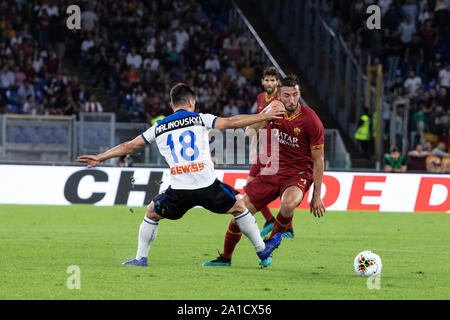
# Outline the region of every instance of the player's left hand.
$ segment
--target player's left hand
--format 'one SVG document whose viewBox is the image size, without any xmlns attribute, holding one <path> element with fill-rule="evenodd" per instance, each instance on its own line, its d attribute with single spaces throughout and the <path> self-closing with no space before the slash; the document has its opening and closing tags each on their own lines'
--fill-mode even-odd
<svg viewBox="0 0 450 320">
<path fill-rule="evenodd" d="M 284 112 L 286 111 L 284 104 L 281 101 L 277 100 L 275 100 L 271 102 L 269 106 L 270 106 L 270 109 L 285 113 Z"/>
<path fill-rule="evenodd" d="M 260 113 L 263 114 L 267 113 L 273 110 L 281 111 L 285 112 L 286 111 L 284 105 L 281 101 L 277 100 L 275 100 L 273 101 L 263 109 Z"/>
<path fill-rule="evenodd" d="M 319 197 L 321 196 L 313 196 L 313 197 L 310 204 L 310 213 L 313 213 L 315 217 L 319 218 L 322 217 L 325 212 L 326 211 L 321 198 Z"/>
<path fill-rule="evenodd" d="M 271 107 L 264 112 L 265 113 L 260 113 L 263 114 L 266 118 L 266 120 L 269 120 L 282 119 L 284 115 L 285 111 L 284 105 L 280 104 L 278 104 L 282 102 L 276 101 L 275 101 L 271 103 Z"/>
<path fill-rule="evenodd" d="M 97 156 L 93 155 L 82 155 L 84 156 L 80 156 L 77 158 L 77 162 L 84 163 L 88 165 L 88 168 L 92 168 L 97 166 L 100 165 L 101 162 Z"/>
</svg>

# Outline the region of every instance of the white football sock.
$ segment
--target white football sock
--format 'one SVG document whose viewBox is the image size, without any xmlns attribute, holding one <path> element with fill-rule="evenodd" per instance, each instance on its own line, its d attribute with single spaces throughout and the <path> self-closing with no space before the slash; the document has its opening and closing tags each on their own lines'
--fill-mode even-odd
<svg viewBox="0 0 450 320">
<path fill-rule="evenodd" d="M 239 216 L 234 217 L 235 221 L 244 235 L 247 236 L 255 248 L 257 253 L 265 249 L 265 244 L 262 238 L 261 238 L 259 229 L 255 219 L 253 215 L 247 210 Z"/>
<path fill-rule="evenodd" d="M 140 226 L 138 242 L 138 247 L 137 252 L 136 259 L 139 260 L 143 257 L 147 257 L 148 255 L 151 244 L 156 237 L 157 233 L 158 223 L 151 220 L 145 217 Z"/>
</svg>

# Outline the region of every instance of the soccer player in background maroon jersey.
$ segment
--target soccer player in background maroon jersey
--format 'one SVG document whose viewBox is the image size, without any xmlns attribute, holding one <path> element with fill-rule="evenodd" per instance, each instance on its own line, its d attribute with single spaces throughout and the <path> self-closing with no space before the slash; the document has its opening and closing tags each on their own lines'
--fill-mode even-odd
<svg viewBox="0 0 450 320">
<path fill-rule="evenodd" d="M 265 126 L 277 137 L 278 145 L 272 149 L 270 161 L 257 177 L 247 184 L 244 188 L 246 193 L 243 198 L 247 208 L 253 214 L 277 198 L 281 196 L 281 205 L 272 230 L 271 237 L 278 232 L 285 232 L 291 223 L 295 209 L 302 201 L 311 184 L 315 184 L 309 211 L 319 218 L 323 216 L 325 209 L 321 197 L 321 188 L 324 170 L 324 128 L 322 123 L 315 112 L 307 106 L 300 103 L 300 91 L 298 79 L 295 75 L 290 75 L 280 81 L 279 94 L 280 101 L 274 101 L 271 105 L 283 104 L 286 111 L 283 119 L 271 121 Z M 202 264 L 206 266 L 230 266 L 232 254 L 236 245 L 240 238 L 234 242 L 226 239 L 224 245 L 224 252 L 216 259 Z M 236 234 L 241 232 L 235 223 L 230 223 L 229 232 Z M 269 266 L 273 258 L 269 257 L 264 260 L 260 260 L 260 265 Z M 253 129 L 258 130 L 263 128 L 264 124 L 249 126 Z M 277 160 L 279 165 L 270 165 Z"/>
<path fill-rule="evenodd" d="M 263 110 L 273 101 L 278 99 L 278 89 L 280 77 L 278 70 L 275 67 L 271 66 L 265 69 L 261 81 L 262 86 L 264 87 L 264 91 L 258 95 L 255 103 L 257 106 L 257 113 L 259 113 Z M 257 155 L 255 163 L 251 166 L 248 178 L 247 183 L 251 182 L 260 172 L 265 167 L 266 163 L 261 163 L 261 158 L 267 159 L 270 155 L 270 137 L 267 141 L 266 148 L 260 150 L 260 154 Z M 260 210 L 266 221 L 261 232 L 261 236 L 264 236 L 272 230 L 275 220 L 275 219 L 270 210 L 266 205 Z M 257 134 L 251 137 L 252 141 L 251 145 L 255 147 L 259 137 Z M 283 234 L 284 237 L 293 237 L 294 233 L 291 225 L 288 233 Z M 235 234 L 227 232 L 227 237 L 240 237 L 240 234 Z"/>
</svg>

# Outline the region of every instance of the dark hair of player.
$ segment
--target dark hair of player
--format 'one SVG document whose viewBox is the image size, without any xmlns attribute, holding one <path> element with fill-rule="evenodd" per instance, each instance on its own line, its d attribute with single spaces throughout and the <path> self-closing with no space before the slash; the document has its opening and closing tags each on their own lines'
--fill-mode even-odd
<svg viewBox="0 0 450 320">
<path fill-rule="evenodd" d="M 288 75 L 284 78 L 280 80 L 280 87 L 294 87 L 298 85 L 299 85 L 299 80 L 297 76 L 293 74 L 289 74 L 291 75 Z"/>
<path fill-rule="evenodd" d="M 278 81 L 280 78 L 280 76 L 278 71 L 275 67 L 271 66 L 265 69 L 263 73 L 263 79 L 268 76 L 271 77 L 275 77 Z"/>
<path fill-rule="evenodd" d="M 193 90 L 187 85 L 183 83 L 177 83 L 170 91 L 170 97 L 172 102 L 174 106 L 182 106 L 186 104 L 187 104 L 190 99 L 195 99 L 195 94 Z"/>
</svg>

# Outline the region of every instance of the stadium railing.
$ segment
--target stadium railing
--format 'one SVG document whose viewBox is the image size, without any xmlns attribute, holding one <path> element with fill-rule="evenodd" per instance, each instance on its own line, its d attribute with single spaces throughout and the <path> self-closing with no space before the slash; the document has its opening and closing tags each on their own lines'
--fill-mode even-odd
<svg viewBox="0 0 450 320">
<path fill-rule="evenodd" d="M 19 160 L 23 161 L 46 162 L 51 161 L 64 162 L 68 162 L 72 160 L 74 156 L 74 150 L 75 143 L 73 134 L 74 130 L 75 116 L 38 116 L 11 114 L 0 115 L 0 142 L 1 149 L 0 156 L 0 160 L 11 161 Z"/>
<path fill-rule="evenodd" d="M 6 162 L 37 163 L 74 163 L 77 156 L 84 154 L 96 154 L 104 151 L 120 143 L 134 138 L 147 129 L 148 125 L 144 123 L 116 123 L 114 113 L 79 113 L 80 120 L 76 121 L 76 116 L 39 116 L 10 114 L 0 115 L 0 161 Z M 140 153 L 134 154 L 135 162 L 161 164 L 161 160 L 154 155 L 159 153 L 151 147 Z M 113 164 L 116 160 L 107 162 Z"/>
<path fill-rule="evenodd" d="M 115 117 L 115 113 L 89 113 L 83 112 L 79 114 L 79 120 L 76 124 L 77 152 L 79 154 L 96 154 L 106 149 L 112 148 L 115 143 L 115 128 L 116 122 Z"/>
<path fill-rule="evenodd" d="M 78 155 L 86 154 L 97 154 L 123 142 L 133 139 L 148 129 L 149 125 L 145 123 L 125 123 L 115 122 L 115 115 L 111 113 L 80 113 L 78 122 L 75 116 L 47 116 L 15 115 L 0 115 L 0 162 L 74 164 Z M 251 140 L 242 130 L 212 130 L 210 135 L 211 141 L 210 145 L 218 168 L 246 169 L 250 164 L 249 145 Z M 345 148 L 343 141 L 337 130 L 325 129 L 326 169 L 348 169 L 350 165 L 349 155 L 342 157 L 341 150 Z M 150 146 L 134 153 L 131 161 L 136 164 L 152 165 L 158 167 L 164 166 L 166 162 L 159 152 L 155 143 Z M 111 159 L 105 164 L 116 165 L 117 159 Z M 215 143 L 218 138 L 222 141 L 219 144 Z"/>
</svg>

